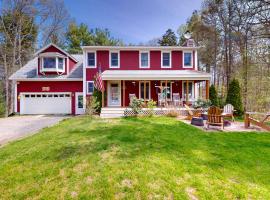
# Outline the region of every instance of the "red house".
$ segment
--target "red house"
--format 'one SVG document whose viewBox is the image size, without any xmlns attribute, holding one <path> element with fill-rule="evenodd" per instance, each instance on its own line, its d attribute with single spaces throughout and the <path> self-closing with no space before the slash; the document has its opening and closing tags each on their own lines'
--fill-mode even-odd
<svg viewBox="0 0 270 200">
<path fill-rule="evenodd" d="M 209 98 L 209 83 L 211 75 L 204 72 L 198 71 L 197 60 L 197 49 L 199 48 L 192 45 L 186 46 L 168 46 L 164 47 L 158 46 L 83 46 L 83 55 L 72 55 L 52 43 L 37 52 L 34 58 L 23 67 L 11 76 L 10 79 L 15 81 L 15 112 L 22 114 L 83 114 L 85 109 L 86 97 L 92 95 L 94 88 L 94 77 L 99 71 L 102 72 L 102 78 L 105 89 L 105 93 L 102 105 L 104 107 L 128 107 L 131 95 L 146 101 L 153 99 L 161 107 L 164 100 L 172 104 L 177 103 L 180 105 L 187 103 L 191 104 L 199 98 Z M 162 98 L 162 94 L 166 94 Z"/>
</svg>

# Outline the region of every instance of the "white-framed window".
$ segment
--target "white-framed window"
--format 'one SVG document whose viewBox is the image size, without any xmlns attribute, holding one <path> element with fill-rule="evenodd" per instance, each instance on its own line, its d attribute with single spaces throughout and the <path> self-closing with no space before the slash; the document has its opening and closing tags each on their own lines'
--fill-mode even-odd
<svg viewBox="0 0 270 200">
<path fill-rule="evenodd" d="M 87 52 L 87 68 L 96 68 L 96 52 L 94 51 L 92 52 Z"/>
<path fill-rule="evenodd" d="M 150 66 L 150 55 L 149 51 L 141 51 L 140 54 L 140 68 L 149 68 Z"/>
<path fill-rule="evenodd" d="M 150 100 L 151 98 L 151 86 L 150 81 L 140 81 L 139 84 L 139 98 L 142 99 Z M 145 93 L 145 97 L 144 95 Z"/>
<path fill-rule="evenodd" d="M 184 51 L 183 54 L 183 68 L 193 68 L 193 58 L 192 60 L 193 56 L 193 52 L 191 51 Z"/>
<path fill-rule="evenodd" d="M 195 98 L 194 93 L 194 83 L 193 81 L 189 81 L 188 84 L 189 88 L 188 89 L 188 97 L 189 99 L 193 99 Z M 183 93 L 182 96 L 185 100 L 186 99 L 187 93 L 187 81 L 183 81 L 182 89 Z"/>
<path fill-rule="evenodd" d="M 47 72 L 52 72 L 57 71 L 64 72 L 65 70 L 65 59 L 62 57 L 52 56 L 50 57 L 41 57 L 42 62 L 41 63 L 42 67 L 42 71 Z"/>
<path fill-rule="evenodd" d="M 120 64 L 120 52 L 118 51 L 113 51 L 111 52 L 110 53 L 110 57 L 109 55 L 110 59 L 109 57 L 110 61 L 110 68 L 119 68 Z"/>
<path fill-rule="evenodd" d="M 89 95 L 93 94 L 94 90 L 94 81 L 87 81 L 87 94 L 91 94 Z"/>
<path fill-rule="evenodd" d="M 161 52 L 161 68 L 171 68 L 171 52 Z"/>
<path fill-rule="evenodd" d="M 161 81 L 161 86 L 164 88 L 163 93 L 164 91 L 167 98 L 167 100 L 172 100 L 172 82 L 168 81 L 167 84 L 167 89 L 166 86 L 166 82 L 165 81 Z"/>
</svg>

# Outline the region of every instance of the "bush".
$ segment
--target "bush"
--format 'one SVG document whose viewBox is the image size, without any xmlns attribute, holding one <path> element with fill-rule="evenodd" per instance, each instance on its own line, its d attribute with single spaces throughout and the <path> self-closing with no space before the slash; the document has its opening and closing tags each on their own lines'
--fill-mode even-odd
<svg viewBox="0 0 270 200">
<path fill-rule="evenodd" d="M 209 100 L 210 100 L 212 105 L 214 106 L 218 106 L 218 102 L 217 93 L 216 89 L 214 85 L 211 85 L 209 89 Z"/>
<path fill-rule="evenodd" d="M 176 110 L 172 109 L 168 111 L 166 115 L 166 116 L 171 117 L 178 117 L 179 114 Z"/>
<path fill-rule="evenodd" d="M 136 115 L 138 115 L 141 111 L 143 107 L 144 103 L 145 102 L 141 99 L 135 98 L 137 97 L 132 97 L 130 102 L 129 107 L 131 107 L 135 114 Z"/>
<path fill-rule="evenodd" d="M 95 88 L 92 96 L 95 97 L 96 103 L 96 104 L 95 108 L 94 108 L 97 113 L 100 113 L 101 112 L 102 104 L 102 92 L 96 89 Z M 104 91 L 104 99 L 106 99 L 106 94 Z"/>
<path fill-rule="evenodd" d="M 243 107 L 241 95 L 241 90 L 240 85 L 238 80 L 234 79 L 230 82 L 227 96 L 226 101 L 227 104 L 231 104 L 233 105 L 235 110 L 236 110 L 236 115 L 240 116 L 243 115 Z"/>
<path fill-rule="evenodd" d="M 96 104 L 99 104 L 99 102 L 97 102 L 97 100 L 95 96 L 89 96 L 91 97 L 87 97 L 86 104 L 86 114 L 92 116 L 96 113 L 97 113 L 96 108 L 99 106 Z"/>
<path fill-rule="evenodd" d="M 150 116 L 154 115 L 154 109 L 156 106 L 156 101 L 153 101 L 152 99 L 148 101 L 147 104 L 147 108 L 149 108 L 150 114 Z"/>
<path fill-rule="evenodd" d="M 211 101 L 209 100 L 198 99 L 195 103 L 194 106 L 194 108 L 207 108 L 211 106 Z"/>
</svg>

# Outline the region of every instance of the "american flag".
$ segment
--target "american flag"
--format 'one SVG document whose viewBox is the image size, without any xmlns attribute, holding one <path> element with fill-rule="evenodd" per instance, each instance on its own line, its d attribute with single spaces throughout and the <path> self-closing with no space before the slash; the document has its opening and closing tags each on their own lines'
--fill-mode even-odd
<svg viewBox="0 0 270 200">
<path fill-rule="evenodd" d="M 101 74 L 101 70 L 100 68 L 95 77 L 94 86 L 97 90 L 102 91 L 104 91 L 104 87 Z"/>
</svg>

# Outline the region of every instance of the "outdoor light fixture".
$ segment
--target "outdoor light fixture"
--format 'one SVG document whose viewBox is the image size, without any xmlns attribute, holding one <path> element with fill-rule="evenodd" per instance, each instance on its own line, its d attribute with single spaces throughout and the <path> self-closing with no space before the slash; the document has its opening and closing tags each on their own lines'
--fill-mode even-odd
<svg viewBox="0 0 270 200">
<path fill-rule="evenodd" d="M 134 87 L 136 84 L 136 82 L 134 81 L 132 83 Z"/>
</svg>

